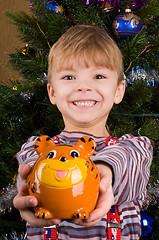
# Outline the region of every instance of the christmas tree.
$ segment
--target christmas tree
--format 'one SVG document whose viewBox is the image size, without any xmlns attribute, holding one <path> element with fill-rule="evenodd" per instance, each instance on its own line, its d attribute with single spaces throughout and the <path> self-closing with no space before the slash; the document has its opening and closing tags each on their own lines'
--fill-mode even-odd
<svg viewBox="0 0 159 240">
<path fill-rule="evenodd" d="M 30 13 L 21 12 L 15 13 L 6 13 L 19 32 L 20 38 L 24 43 L 24 48 L 16 50 L 16 53 L 10 55 L 10 66 L 21 73 L 21 78 L 12 80 L 10 86 L 6 85 L 0 85 L 0 120 L 1 122 L 0 127 L 1 135 L 0 140 L 1 156 L 0 154 L 1 188 L 0 202 L 1 210 L 1 220 L 3 224 L 6 220 L 6 211 L 11 211 L 17 214 L 11 206 L 10 201 L 6 207 L 5 197 L 9 195 L 11 200 L 15 192 L 15 176 L 18 167 L 15 155 L 20 149 L 21 145 L 33 134 L 45 134 L 53 136 L 59 133 L 63 128 L 63 122 L 60 114 L 55 107 L 53 107 L 49 101 L 46 90 L 47 78 L 47 59 L 50 48 L 67 29 L 72 26 L 83 23 L 96 25 L 105 29 L 116 42 L 123 54 L 124 60 L 124 75 L 127 86 L 125 97 L 121 104 L 114 106 L 108 120 L 108 125 L 111 135 L 120 136 L 126 133 L 136 135 L 144 135 L 150 138 L 154 147 L 154 156 L 151 168 L 151 174 L 147 198 L 144 204 L 144 209 L 143 218 L 147 212 L 146 218 L 149 226 L 143 226 L 143 233 L 141 237 L 151 239 L 159 239 L 159 215 L 158 211 L 159 201 L 159 188 L 158 184 L 159 162 L 159 87 L 159 35 L 158 31 L 159 27 L 159 2 L 156 0 L 103 0 L 93 1 L 67 0 L 55 1 L 35 0 L 30 2 Z M 152 223 L 154 219 L 156 228 Z M 13 230 L 18 230 L 14 225 Z M 1 230 L 0 235 L 5 233 Z"/>
</svg>

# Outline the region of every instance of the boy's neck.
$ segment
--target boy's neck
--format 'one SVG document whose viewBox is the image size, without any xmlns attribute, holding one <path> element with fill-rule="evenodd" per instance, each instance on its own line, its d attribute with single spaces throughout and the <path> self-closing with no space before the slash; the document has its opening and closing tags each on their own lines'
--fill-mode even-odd
<svg viewBox="0 0 159 240">
<path fill-rule="evenodd" d="M 106 128 L 105 127 L 102 129 L 97 128 L 99 129 L 97 129 L 93 127 L 87 128 L 76 127 L 72 128 L 66 127 L 65 126 L 64 131 L 71 132 L 82 132 L 87 133 L 96 137 L 108 137 L 110 135 Z"/>
</svg>

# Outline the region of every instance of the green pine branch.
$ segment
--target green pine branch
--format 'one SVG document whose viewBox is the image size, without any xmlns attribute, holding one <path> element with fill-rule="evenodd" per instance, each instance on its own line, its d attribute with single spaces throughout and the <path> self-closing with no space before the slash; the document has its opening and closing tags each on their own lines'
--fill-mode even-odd
<svg viewBox="0 0 159 240">
<path fill-rule="evenodd" d="M 157 0 L 147 0 L 147 2 L 143 5 L 141 9 L 135 12 L 140 16 L 140 17 L 144 24 L 146 24 L 148 22 L 153 22 L 153 19 L 159 16 L 159 1 Z"/>
</svg>

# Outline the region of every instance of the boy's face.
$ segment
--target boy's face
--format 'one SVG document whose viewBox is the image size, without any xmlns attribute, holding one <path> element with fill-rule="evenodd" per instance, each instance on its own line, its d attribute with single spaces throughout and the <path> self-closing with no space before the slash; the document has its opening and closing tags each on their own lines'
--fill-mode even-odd
<svg viewBox="0 0 159 240">
<path fill-rule="evenodd" d="M 125 89 L 125 84 L 123 80 L 119 85 L 118 82 L 118 76 L 116 71 L 112 71 L 106 68 L 102 67 L 101 68 L 90 65 L 90 67 L 86 67 L 84 63 L 81 59 L 75 60 L 71 69 L 68 67 L 63 69 L 58 72 L 53 68 L 52 74 L 51 83 L 48 83 L 48 93 L 52 104 L 56 104 L 58 108 L 62 114 L 64 120 L 65 126 L 65 130 L 72 131 L 77 129 L 81 129 L 81 131 L 84 127 L 86 132 L 88 128 L 99 127 L 104 127 L 108 117 L 110 111 L 114 103 L 119 104 L 123 97 Z"/>
</svg>

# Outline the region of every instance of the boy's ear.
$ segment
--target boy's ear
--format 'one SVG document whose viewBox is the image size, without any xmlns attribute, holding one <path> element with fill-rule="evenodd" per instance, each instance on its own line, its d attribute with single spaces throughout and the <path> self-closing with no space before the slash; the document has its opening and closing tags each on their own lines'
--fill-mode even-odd
<svg viewBox="0 0 159 240">
<path fill-rule="evenodd" d="M 117 87 L 117 88 L 114 101 L 115 104 L 119 104 L 122 100 L 124 96 L 125 90 L 125 80 L 122 80 Z"/>
<path fill-rule="evenodd" d="M 51 87 L 50 83 L 47 84 L 47 89 L 50 101 L 54 106 L 56 104 L 55 97 L 55 93 L 52 86 Z"/>
</svg>

